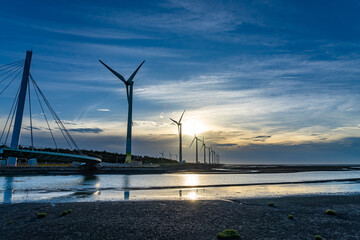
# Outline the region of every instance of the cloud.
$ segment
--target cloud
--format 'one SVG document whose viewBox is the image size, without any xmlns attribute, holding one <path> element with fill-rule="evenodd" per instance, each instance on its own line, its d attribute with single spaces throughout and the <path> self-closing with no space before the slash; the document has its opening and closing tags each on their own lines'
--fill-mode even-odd
<svg viewBox="0 0 360 240">
<path fill-rule="evenodd" d="M 270 136 L 257 136 L 252 138 L 254 142 L 255 141 L 264 142 L 267 141 L 265 140 L 272 137 Z"/>
<path fill-rule="evenodd" d="M 101 108 L 99 109 L 97 109 L 97 111 L 104 112 L 109 112 L 111 110 L 107 109 Z"/>
<path fill-rule="evenodd" d="M 67 130 L 69 131 L 81 133 L 99 133 L 103 132 L 103 130 L 99 128 L 74 128 Z"/>
</svg>

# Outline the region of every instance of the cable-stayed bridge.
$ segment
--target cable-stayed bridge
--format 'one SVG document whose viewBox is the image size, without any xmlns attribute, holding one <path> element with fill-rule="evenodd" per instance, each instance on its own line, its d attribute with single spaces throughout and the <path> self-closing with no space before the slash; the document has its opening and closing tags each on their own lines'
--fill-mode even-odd
<svg viewBox="0 0 360 240">
<path fill-rule="evenodd" d="M 7 64 L 0 65 L 0 84 L 3 84 L 3 88 L 0 92 L 0 96 L 5 92 L 18 77 L 22 72 L 22 77 L 21 82 L 14 99 L 0 136 L 0 143 L 3 144 L 0 148 L 0 156 L 2 165 L 12 166 L 16 167 L 18 158 L 38 160 L 39 159 L 47 161 L 75 162 L 83 162 L 89 165 L 95 165 L 101 163 L 101 158 L 83 155 L 78 146 L 52 107 L 30 72 L 32 56 L 32 51 L 27 51 L 25 61 L 22 60 Z M 31 96 L 31 86 L 36 96 L 44 117 L 47 127 L 56 150 L 58 149 L 58 144 L 55 139 L 54 130 L 49 123 L 48 119 L 45 112 L 44 106 L 46 106 L 70 149 L 74 150 L 73 154 L 54 152 L 40 151 L 34 150 L 34 142 L 32 113 Z M 31 146 L 30 150 L 23 149 L 19 148 L 25 105 L 27 96 L 29 101 L 30 128 Z M 11 137 L 10 146 L 7 146 L 11 131 Z"/>
</svg>

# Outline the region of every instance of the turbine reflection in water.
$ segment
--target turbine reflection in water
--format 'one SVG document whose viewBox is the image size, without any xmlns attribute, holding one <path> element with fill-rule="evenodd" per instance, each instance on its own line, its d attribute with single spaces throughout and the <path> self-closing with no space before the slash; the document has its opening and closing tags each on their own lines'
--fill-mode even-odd
<svg viewBox="0 0 360 240">
<path fill-rule="evenodd" d="M 6 180 L 4 194 L 3 203 L 6 204 L 11 204 L 12 200 L 13 190 L 13 177 L 6 177 Z"/>
<path fill-rule="evenodd" d="M 123 187 L 127 190 L 124 191 L 124 200 L 129 200 L 130 198 L 130 191 L 127 189 L 125 188 L 129 188 L 129 177 L 128 175 L 124 175 L 124 183 Z"/>
</svg>

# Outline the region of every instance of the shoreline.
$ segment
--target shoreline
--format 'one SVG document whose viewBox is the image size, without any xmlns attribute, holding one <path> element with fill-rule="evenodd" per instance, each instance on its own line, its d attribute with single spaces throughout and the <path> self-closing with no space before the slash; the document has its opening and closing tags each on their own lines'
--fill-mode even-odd
<svg viewBox="0 0 360 240">
<path fill-rule="evenodd" d="M 95 170 L 89 170 L 77 167 L 27 167 L 0 167 L 0 176 L 38 175 L 66 175 L 89 174 L 125 174 L 129 175 L 142 174 L 165 174 L 176 173 L 213 174 L 250 174 L 257 173 L 255 174 L 268 173 L 292 173 L 299 172 L 322 171 L 360 171 L 360 165 L 283 165 L 229 165 L 219 164 L 215 165 L 201 164 L 188 164 L 184 165 L 171 165 L 155 167 L 148 167 L 150 166 L 143 167 L 139 166 L 135 167 L 128 166 L 124 167 L 105 167 Z"/>
<path fill-rule="evenodd" d="M 85 202 L 52 204 L 46 203 L 23 203 L 8 205 L 0 204 L 0 211 L 1 215 L 0 224 L 3 239 L 30 239 L 60 239 L 215 239 L 216 233 L 229 228 L 236 229 L 243 239 L 313 239 L 315 234 L 319 234 L 325 239 L 360 239 L 360 224 L 358 220 L 360 216 L 360 195 L 330 195 L 328 196 L 295 196 L 275 198 L 230 199 L 222 200 L 201 200 L 193 201 L 189 200 L 175 201 L 128 201 L 106 202 Z M 331 216 L 324 213 L 326 209 L 332 209 L 336 211 L 336 216 Z M 38 212 L 45 212 L 47 217 L 40 219 L 35 217 Z M 62 212 L 71 209 L 71 213 L 65 216 L 61 216 Z M 288 214 L 293 214 L 294 220 L 288 219 Z M 267 206 L 269 202 L 274 202 L 274 207 Z"/>
</svg>

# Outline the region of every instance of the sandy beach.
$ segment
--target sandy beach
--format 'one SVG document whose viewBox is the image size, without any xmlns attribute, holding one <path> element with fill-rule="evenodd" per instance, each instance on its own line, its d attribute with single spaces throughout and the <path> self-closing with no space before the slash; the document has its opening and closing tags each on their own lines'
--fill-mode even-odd
<svg viewBox="0 0 360 240">
<path fill-rule="evenodd" d="M 211 201 L 150 201 L 63 203 L 59 204 L 41 203 L 33 203 L 6 205 L 0 205 L 0 220 L 1 232 L 0 239 L 157 239 L 215 239 L 217 233 L 228 228 L 236 229 L 243 239 L 313 239 L 316 234 L 320 235 L 325 239 L 360 239 L 360 195 L 346 196 L 303 196 L 276 198 L 234 199 Z M 332 209 L 336 211 L 335 216 L 325 214 L 326 209 Z M 46 212 L 46 217 L 37 219 L 37 213 Z M 61 216 L 63 212 L 72 209 L 71 213 L 65 216 Z M 288 217 L 289 213 L 295 217 L 291 221 Z M 274 202 L 274 207 L 268 206 L 268 202 Z"/>
</svg>

